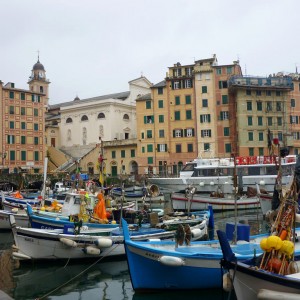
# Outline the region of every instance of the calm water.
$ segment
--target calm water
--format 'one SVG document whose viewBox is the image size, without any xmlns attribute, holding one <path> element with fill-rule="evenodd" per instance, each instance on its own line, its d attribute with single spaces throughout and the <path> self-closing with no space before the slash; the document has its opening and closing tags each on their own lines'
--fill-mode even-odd
<svg viewBox="0 0 300 300">
<path fill-rule="evenodd" d="M 0 232 L 0 250 L 1 254 L 0 265 L 0 289 L 16 300 L 35 299 L 43 299 L 90 300 L 97 299 L 108 300 L 135 299 L 133 300 L 188 299 L 199 299 L 203 300 L 210 299 L 228 299 L 228 294 L 223 293 L 222 289 L 204 290 L 196 292 L 175 292 L 138 294 L 133 291 L 127 267 L 126 260 L 99 262 L 69 263 L 66 261 L 58 263 L 51 262 L 43 263 L 22 263 L 19 265 L 11 260 L 9 250 L 14 241 L 11 232 Z M 248 223 L 251 227 L 251 233 L 256 234 L 266 232 L 266 227 L 259 209 L 250 211 L 240 211 L 237 220 Z M 228 212 L 224 213 L 215 213 L 214 217 L 215 223 L 215 229 L 221 229 L 225 230 L 226 222 L 235 222 L 234 212 Z M 234 295 L 231 299 L 235 299 Z"/>
</svg>

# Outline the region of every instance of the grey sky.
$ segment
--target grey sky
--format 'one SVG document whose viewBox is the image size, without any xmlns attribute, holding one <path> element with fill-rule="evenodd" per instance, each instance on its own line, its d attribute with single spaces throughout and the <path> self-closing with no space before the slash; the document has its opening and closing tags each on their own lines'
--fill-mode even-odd
<svg viewBox="0 0 300 300">
<path fill-rule="evenodd" d="M 244 74 L 264 76 L 281 71 L 286 72 L 294 72 L 297 64 L 300 68 L 298 27 L 300 0 L 207 0 L 112 0 L 108 1 L 100 0 L 1 0 L 1 16 L 0 79 L 4 82 L 15 82 L 17 88 L 28 88 L 27 81 L 33 65 L 36 61 L 39 49 L 41 62 L 47 71 L 46 75 L 50 80 L 50 105 L 73 100 L 77 94 L 81 99 L 128 90 L 128 81 L 138 77 L 142 74 L 153 83 L 163 80 L 169 67 L 175 63 L 190 64 L 198 59 L 209 58 L 215 53 L 220 64 L 228 64 L 235 60 L 239 59 Z"/>
</svg>

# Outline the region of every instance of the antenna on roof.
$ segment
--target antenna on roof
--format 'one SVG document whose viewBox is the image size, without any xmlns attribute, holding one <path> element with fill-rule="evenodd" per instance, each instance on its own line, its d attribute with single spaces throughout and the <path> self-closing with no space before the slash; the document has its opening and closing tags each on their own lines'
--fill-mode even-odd
<svg viewBox="0 0 300 300">
<path fill-rule="evenodd" d="M 40 51 L 38 50 L 37 49 L 38 57 L 38 63 L 39 61 L 39 55 Z"/>
<path fill-rule="evenodd" d="M 245 75 L 247 75 L 247 68 L 245 63 Z"/>
</svg>

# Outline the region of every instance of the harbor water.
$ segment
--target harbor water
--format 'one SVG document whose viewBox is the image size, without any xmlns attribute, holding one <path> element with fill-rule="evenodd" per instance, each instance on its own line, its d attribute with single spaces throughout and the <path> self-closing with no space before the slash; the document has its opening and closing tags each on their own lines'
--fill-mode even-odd
<svg viewBox="0 0 300 300">
<path fill-rule="evenodd" d="M 132 287 L 128 270 L 126 258 L 108 261 L 106 260 L 73 262 L 65 260 L 59 262 L 55 261 L 47 262 L 20 262 L 11 260 L 11 248 L 13 244 L 13 237 L 11 232 L 0 232 L 0 289 L 14 299 L 18 300 L 33 299 L 40 299 L 55 300 L 59 299 L 70 300 L 91 300 L 95 299 L 110 300 L 132 299 L 136 300 L 185 299 L 199 299 L 203 300 L 208 299 L 228 299 L 228 294 L 223 291 L 221 287 L 221 289 L 175 292 L 135 293 Z M 216 229 L 226 230 L 226 223 L 232 223 L 236 221 L 242 223 L 249 223 L 251 230 L 251 234 L 265 233 L 268 229 L 266 223 L 264 222 L 260 208 L 251 210 L 238 211 L 238 216 L 235 216 L 234 211 L 222 212 L 214 213 L 214 220 L 215 228 L 211 235 L 217 236 L 215 234 Z M 232 292 L 231 299 L 235 299 L 234 292 Z M 143 276 L 143 270 L 141 270 L 141 276 Z"/>
</svg>

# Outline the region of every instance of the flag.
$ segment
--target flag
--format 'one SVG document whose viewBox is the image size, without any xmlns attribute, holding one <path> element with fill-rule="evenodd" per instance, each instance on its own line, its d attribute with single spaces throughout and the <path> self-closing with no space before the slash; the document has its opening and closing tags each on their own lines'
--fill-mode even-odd
<svg viewBox="0 0 300 300">
<path fill-rule="evenodd" d="M 103 187 L 104 183 L 104 177 L 102 172 L 100 169 L 99 180 L 99 181 L 102 187 Z"/>
</svg>

